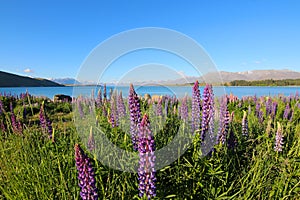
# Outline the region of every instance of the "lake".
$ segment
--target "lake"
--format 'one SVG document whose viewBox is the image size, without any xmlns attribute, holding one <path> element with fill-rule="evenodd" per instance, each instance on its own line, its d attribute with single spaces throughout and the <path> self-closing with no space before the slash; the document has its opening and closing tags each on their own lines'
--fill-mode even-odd
<svg viewBox="0 0 300 200">
<path fill-rule="evenodd" d="M 69 95 L 75 97 L 81 95 L 86 95 L 90 96 L 92 91 L 98 91 L 99 86 L 85 86 L 75 87 L 68 86 L 64 87 L 26 87 L 4 88 L 0 88 L 0 92 L 3 96 L 4 93 L 13 95 L 16 94 L 24 93 L 27 91 L 31 94 L 37 96 L 43 96 L 48 97 L 52 99 L 55 94 L 62 94 Z M 258 96 L 269 96 L 286 95 L 295 94 L 296 92 L 300 92 L 300 87 L 271 87 L 249 86 L 233 86 L 225 87 L 217 86 L 213 88 L 215 96 L 220 96 L 224 94 L 228 94 L 232 93 L 240 98 L 243 96 L 252 96 L 256 94 Z M 178 97 L 182 97 L 187 93 L 190 97 L 192 93 L 192 86 L 135 86 L 135 89 L 138 95 L 143 95 L 147 93 L 151 95 L 175 95 Z M 129 89 L 129 86 L 118 86 L 117 89 L 122 92 L 124 97 L 127 97 Z M 107 86 L 107 93 L 109 93 L 110 88 L 114 89 L 114 86 Z M 203 87 L 200 87 L 200 92 L 203 93 Z M 94 94 L 97 95 L 97 92 Z"/>
</svg>

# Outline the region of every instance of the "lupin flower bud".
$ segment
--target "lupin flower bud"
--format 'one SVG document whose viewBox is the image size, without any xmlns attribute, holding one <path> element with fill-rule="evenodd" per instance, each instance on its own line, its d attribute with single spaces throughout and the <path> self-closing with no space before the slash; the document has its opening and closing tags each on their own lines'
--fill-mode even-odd
<svg viewBox="0 0 300 200">
<path fill-rule="evenodd" d="M 98 199 L 97 189 L 95 185 L 95 176 L 93 168 L 89 158 L 84 152 L 79 145 L 80 144 L 75 144 L 74 151 L 75 149 L 75 158 L 78 175 L 79 185 L 81 189 L 80 195 L 82 199 L 87 200 L 94 200 Z"/>
<path fill-rule="evenodd" d="M 275 138 L 275 143 L 274 150 L 277 152 L 281 152 L 283 147 L 284 142 L 283 141 L 283 132 L 281 126 L 279 122 L 277 122 L 277 130 Z"/>
<path fill-rule="evenodd" d="M 130 113 L 130 120 L 131 122 L 130 127 L 130 131 L 133 145 L 133 149 L 136 150 L 138 149 L 138 143 L 137 145 L 138 139 L 138 135 L 139 127 L 138 129 L 141 120 L 141 116 L 140 105 L 139 99 L 136 93 L 132 84 L 130 84 L 130 87 L 128 101 Z"/>
<path fill-rule="evenodd" d="M 139 189 L 139 196 L 141 197 L 145 196 L 149 199 L 152 197 L 156 196 L 156 189 L 155 184 L 156 180 L 155 173 L 156 173 L 155 168 L 155 160 L 156 158 L 154 154 L 155 149 L 155 145 L 154 138 L 151 132 L 150 127 L 150 123 L 147 115 L 145 114 L 141 122 L 139 130 L 139 140 L 138 144 L 139 156 L 140 158 L 138 171 Z"/>
<path fill-rule="evenodd" d="M 200 129 L 200 120 L 201 102 L 201 97 L 200 95 L 199 84 L 197 80 L 194 84 L 192 92 L 192 119 L 191 130 L 193 134 L 195 131 Z"/>
<path fill-rule="evenodd" d="M 92 125 L 90 129 L 90 134 L 88 139 L 88 143 L 87 146 L 90 151 L 93 151 L 95 148 L 95 142 L 92 130 Z"/>
<path fill-rule="evenodd" d="M 246 137 L 248 136 L 248 122 L 247 113 L 244 111 L 243 110 L 244 114 L 242 120 L 242 135 Z"/>
</svg>

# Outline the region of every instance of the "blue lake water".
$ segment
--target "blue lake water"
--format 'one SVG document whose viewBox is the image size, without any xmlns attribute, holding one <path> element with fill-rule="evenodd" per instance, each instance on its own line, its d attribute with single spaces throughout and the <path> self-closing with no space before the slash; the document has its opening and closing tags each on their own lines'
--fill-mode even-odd
<svg viewBox="0 0 300 200">
<path fill-rule="evenodd" d="M 100 87 L 92 86 L 82 86 L 80 87 L 26 87 L 4 88 L 0 88 L 0 92 L 3 96 L 4 93 L 13 95 L 16 94 L 24 93 L 27 91 L 31 94 L 37 96 L 44 96 L 52 99 L 55 94 L 62 94 L 69 95 L 75 97 L 81 95 L 90 96 L 93 90 L 96 96 L 97 92 Z M 218 86 L 213 88 L 215 96 L 220 96 L 224 94 L 228 94 L 232 93 L 240 98 L 243 96 L 252 96 L 256 94 L 258 96 L 272 96 L 283 95 L 287 96 L 291 94 L 296 94 L 296 92 L 300 92 L 300 87 L 269 87 L 247 86 L 238 86 L 222 87 Z M 135 89 L 138 94 L 142 96 L 147 93 L 151 95 L 175 95 L 180 98 L 186 94 L 191 96 L 192 92 L 192 86 L 135 86 Z M 129 86 L 118 86 L 117 89 L 118 91 L 122 91 L 124 97 L 128 96 Z M 107 93 L 109 93 L 110 88 L 114 89 L 114 86 L 107 86 Z M 200 92 L 203 93 L 203 87 L 200 87 Z"/>
</svg>

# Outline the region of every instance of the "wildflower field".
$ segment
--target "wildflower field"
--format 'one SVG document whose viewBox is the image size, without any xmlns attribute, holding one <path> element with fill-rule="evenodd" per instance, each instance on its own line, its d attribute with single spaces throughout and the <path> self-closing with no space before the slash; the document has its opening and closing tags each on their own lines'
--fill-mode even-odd
<svg viewBox="0 0 300 200">
<path fill-rule="evenodd" d="M 197 81 L 191 89 L 193 95 L 180 98 L 173 96 L 162 96 L 158 98 L 140 97 L 136 94 L 134 87 L 130 86 L 128 97 L 124 97 L 120 91 L 106 91 L 106 86 L 102 87 L 95 96 L 87 97 L 80 96 L 69 101 L 54 102 L 50 99 L 32 96 L 28 93 L 16 95 L 10 94 L 1 94 L 0 99 L 0 199 L 202 199 L 300 199 L 300 98 L 298 93 L 287 96 L 248 96 L 240 99 L 232 94 L 214 98 L 213 87 L 207 84 L 201 92 Z M 101 131 L 110 142 L 121 149 L 136 155 L 136 172 L 114 169 L 97 159 L 97 154 L 105 155 L 108 160 L 115 156 L 99 143 L 102 137 L 97 130 Z M 176 152 L 177 159 L 164 158 L 167 164 L 163 167 L 159 167 L 163 160 L 157 156 L 157 152 L 172 142 L 177 134 L 191 142 L 180 148 L 180 142 L 177 148 L 185 151 Z M 85 130 L 83 136 L 80 130 Z"/>
</svg>

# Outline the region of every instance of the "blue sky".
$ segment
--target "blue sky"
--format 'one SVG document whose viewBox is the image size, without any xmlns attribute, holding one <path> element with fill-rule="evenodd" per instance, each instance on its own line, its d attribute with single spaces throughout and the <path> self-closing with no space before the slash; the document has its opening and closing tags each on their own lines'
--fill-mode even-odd
<svg viewBox="0 0 300 200">
<path fill-rule="evenodd" d="M 280 1 L 272 0 L 236 0 L 216 1 L 212 0 L 198 1 L 137 0 L 125 1 L 61 1 L 56 0 L 48 1 L 11 1 L 0 0 L 0 70 L 36 77 L 76 77 L 82 63 L 96 46 L 111 36 L 130 29 L 146 27 L 161 27 L 176 30 L 194 39 L 202 46 L 212 59 L 220 71 L 244 71 L 256 69 L 287 69 L 300 71 L 300 1 L 285 0 Z M 188 75 L 193 75 L 192 70 L 188 70 L 179 60 L 175 69 Z M 116 71 L 111 70 L 106 73 L 107 79 L 116 79 Z M 156 53 L 149 53 L 135 58 L 143 59 L 150 56 L 157 58 Z M 128 67 L 136 64 L 125 59 Z M 157 60 L 146 59 L 144 63 L 157 62 Z M 162 55 L 161 61 L 171 57 Z M 172 60 L 167 64 L 172 65 Z M 137 64 L 143 64 L 142 60 Z M 182 64 L 181 69 L 178 63 Z"/>
</svg>

